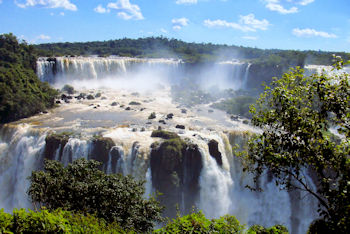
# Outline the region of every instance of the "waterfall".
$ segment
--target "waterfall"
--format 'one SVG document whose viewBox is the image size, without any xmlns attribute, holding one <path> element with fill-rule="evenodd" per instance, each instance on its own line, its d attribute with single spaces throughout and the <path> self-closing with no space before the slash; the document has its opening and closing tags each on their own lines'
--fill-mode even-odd
<svg viewBox="0 0 350 234">
<path fill-rule="evenodd" d="M 242 83 L 242 88 L 245 89 L 247 88 L 247 86 L 249 75 L 249 70 L 252 64 L 250 63 L 248 63 L 246 68 L 245 70 L 244 77 Z"/>
<path fill-rule="evenodd" d="M 229 172 L 219 166 L 215 160 L 215 159 L 209 156 L 209 152 L 205 152 L 204 149 L 200 149 L 202 154 L 203 164 L 204 166 L 200 178 L 200 199 L 198 207 L 208 216 L 212 218 L 217 218 L 223 215 L 231 213 L 229 209 L 232 203 L 230 196 L 230 192 L 233 182 Z"/>
<path fill-rule="evenodd" d="M 209 218 L 219 217 L 226 214 L 231 214 L 236 216 L 240 222 L 250 225 L 257 224 L 268 226 L 283 224 L 293 233 L 305 233 L 311 221 L 317 218 L 317 202 L 310 196 L 303 192 L 292 194 L 286 191 L 280 191 L 275 185 L 275 180 L 266 173 L 259 182 L 264 191 L 256 192 L 246 189 L 244 185 L 251 184 L 251 176 L 242 172 L 240 162 L 232 154 L 228 140 L 226 135 L 213 132 L 198 132 L 194 134 L 190 131 L 183 136 L 191 142 L 197 145 L 200 155 L 199 159 L 203 165 L 199 175 L 198 195 L 194 203 Z M 9 212 L 14 208 L 31 208 L 31 204 L 26 194 L 29 184 L 28 177 L 32 171 L 42 168 L 44 157 L 46 131 L 39 130 L 27 125 L 4 125 L 0 130 L 0 187 L 0 206 Z M 138 179 L 146 180 L 145 187 L 145 198 L 153 193 L 154 189 L 152 182 L 152 172 L 149 165 L 150 145 L 156 140 L 150 137 L 151 132 L 134 132 L 126 128 L 116 128 L 103 135 L 112 138 L 115 145 L 111 148 L 102 169 L 108 173 L 121 172 L 125 175 L 129 174 Z M 65 146 L 59 145 L 52 151 L 52 158 L 57 159 L 66 165 L 79 158 L 89 158 L 94 145 L 92 140 L 70 137 Z M 214 156 L 209 154 L 208 143 L 209 138 L 218 142 L 218 146 L 222 159 L 222 166 L 220 166 Z M 191 169 L 199 163 L 193 153 L 188 152 L 188 157 L 192 157 L 184 171 L 184 184 L 179 186 L 189 186 L 188 181 Z M 188 212 L 187 207 L 190 193 L 181 187 L 178 203 L 182 212 Z M 312 186 L 315 186 L 305 171 L 305 181 Z"/>
<path fill-rule="evenodd" d="M 31 129 L 28 125 L 19 125 L 18 127 L 6 126 L 2 127 L 0 134 L 0 207 L 5 209 L 6 212 L 11 212 L 14 207 L 23 208 L 31 208 L 31 203 L 26 193 L 29 186 L 29 182 L 27 179 L 31 174 L 32 171 L 41 167 L 43 159 L 42 154 L 45 144 L 46 133 Z"/>
<path fill-rule="evenodd" d="M 176 70 L 181 61 L 182 60 L 168 59 L 150 59 L 132 58 L 111 56 L 106 58 L 96 57 L 67 57 L 45 58 L 39 58 L 37 62 L 37 74 L 40 80 L 49 82 L 50 83 L 69 83 L 73 81 L 86 80 L 94 80 L 108 78 L 114 78 L 130 76 L 131 75 L 138 71 L 142 71 L 146 69 L 150 69 L 164 72 L 171 70 Z"/>
</svg>

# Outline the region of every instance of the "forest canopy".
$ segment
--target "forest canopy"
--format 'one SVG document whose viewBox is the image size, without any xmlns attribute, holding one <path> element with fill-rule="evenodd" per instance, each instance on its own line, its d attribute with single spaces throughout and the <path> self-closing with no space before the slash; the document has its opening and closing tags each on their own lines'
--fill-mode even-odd
<svg viewBox="0 0 350 234">
<path fill-rule="evenodd" d="M 41 82 L 35 74 L 36 64 L 37 59 L 34 46 L 26 44 L 25 42 L 19 43 L 16 37 L 12 34 L 4 34 L 0 36 L 0 123 L 13 121 L 33 115 L 54 106 L 54 99 L 57 92 L 46 83 Z"/>
<path fill-rule="evenodd" d="M 332 61 L 332 55 L 335 52 L 313 51 L 281 50 L 275 49 L 262 49 L 230 45 L 221 45 L 209 43 L 189 43 L 175 39 L 170 39 L 163 37 L 147 37 L 149 38 L 130 39 L 126 38 L 114 40 L 85 42 L 77 42 L 51 43 L 35 45 L 39 52 L 40 56 L 45 56 L 47 57 L 69 55 L 76 56 L 86 56 L 91 55 L 106 56 L 113 55 L 133 57 L 173 57 L 180 58 L 187 62 L 193 63 L 232 59 L 241 59 L 250 60 L 252 63 L 277 64 L 281 65 L 286 64 L 290 66 L 302 66 L 306 64 L 331 65 Z M 350 54 L 344 52 L 336 53 L 346 60 L 350 58 Z"/>
</svg>

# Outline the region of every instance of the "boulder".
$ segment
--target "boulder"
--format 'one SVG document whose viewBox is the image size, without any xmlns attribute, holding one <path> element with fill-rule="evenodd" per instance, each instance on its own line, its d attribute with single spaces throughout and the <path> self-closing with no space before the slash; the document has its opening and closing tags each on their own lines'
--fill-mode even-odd
<svg viewBox="0 0 350 234">
<path fill-rule="evenodd" d="M 63 132 L 63 133 L 56 134 L 58 133 L 51 133 L 46 136 L 45 141 L 46 142 L 44 152 L 44 156 L 45 158 L 50 160 L 54 160 L 56 155 L 57 150 L 59 149 L 58 155 L 58 159 L 60 160 L 62 156 L 62 154 L 64 147 L 67 143 L 70 137 L 71 133 Z"/>
<path fill-rule="evenodd" d="M 105 165 L 107 165 L 109 158 L 109 153 L 112 147 L 116 145 L 115 144 L 111 138 L 101 137 L 103 136 L 97 136 L 92 139 L 92 150 L 89 159 L 93 159 L 101 162 Z"/>
<path fill-rule="evenodd" d="M 185 129 L 185 126 L 183 125 L 176 125 L 175 128 L 181 129 Z"/>
<path fill-rule="evenodd" d="M 222 166 L 222 156 L 218 148 L 218 142 L 216 140 L 212 139 L 213 140 L 210 140 L 208 144 L 209 150 L 210 155 L 214 158 L 219 166 Z"/>
</svg>

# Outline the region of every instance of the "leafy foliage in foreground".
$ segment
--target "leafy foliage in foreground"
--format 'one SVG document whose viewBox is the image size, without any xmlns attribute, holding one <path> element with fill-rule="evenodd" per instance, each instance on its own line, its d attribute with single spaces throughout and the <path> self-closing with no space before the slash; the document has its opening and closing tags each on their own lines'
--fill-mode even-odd
<svg viewBox="0 0 350 234">
<path fill-rule="evenodd" d="M 125 176 L 118 174 L 107 175 L 98 169 L 100 163 L 93 160 L 78 159 L 65 168 L 60 162 L 47 160 L 44 167 L 45 171 L 34 171 L 30 177 L 31 185 L 28 192 L 33 202 L 46 207 L 50 210 L 54 210 L 60 208 L 72 211 L 77 211 L 85 213 L 96 214 L 97 217 L 105 219 L 108 222 L 117 222 L 125 229 L 133 229 L 140 232 L 145 232 L 151 230 L 155 222 L 162 221 L 161 213 L 162 209 L 157 201 L 153 197 L 148 200 L 143 198 L 144 190 L 143 182 L 138 182 L 134 180 L 129 176 Z"/>
<path fill-rule="evenodd" d="M 36 59 L 33 46 L 18 42 L 16 37 L 11 34 L 0 35 L 0 123 L 9 122 L 33 115 L 54 106 L 54 99 L 57 94 L 56 90 L 52 89 L 48 84 L 40 81 L 34 72 L 36 64 Z"/>
<path fill-rule="evenodd" d="M 35 212 L 30 210 L 21 209 L 19 210 L 15 209 L 12 215 L 5 213 L 3 209 L 0 212 L 0 233 L 127 233 L 115 223 L 106 223 L 103 219 L 99 219 L 92 215 L 85 215 L 68 211 L 58 210 L 50 212 L 48 210 L 44 209 L 39 212 Z"/>
<path fill-rule="evenodd" d="M 255 181 L 258 181 L 260 175 L 267 170 L 272 173 L 281 187 L 285 189 L 300 189 L 307 192 L 319 201 L 319 213 L 324 221 L 317 222 L 312 230 L 317 230 L 316 226 L 321 224 L 333 233 L 350 233 L 350 227 L 350 87 L 350 76 L 345 73 L 335 74 L 330 76 L 325 73 L 313 75 L 309 77 L 304 76 L 302 69 L 296 68 L 287 73 L 279 80 L 275 80 L 272 84 L 272 88 L 266 87 L 266 92 L 262 94 L 255 107 L 251 109 L 253 115 L 252 124 L 263 129 L 263 133 L 254 137 L 249 143 L 249 151 L 245 158 L 246 160 L 245 169 L 255 173 Z M 311 170 L 318 178 L 316 188 L 311 187 L 304 175 L 304 170 Z M 338 57 L 334 67 L 339 70 L 345 63 Z M 330 133 L 331 126 L 336 128 L 340 137 L 336 137 Z"/>
<path fill-rule="evenodd" d="M 289 232 L 284 226 L 278 225 L 274 226 L 270 228 L 265 228 L 259 225 L 255 225 L 248 229 L 248 231 L 245 231 L 245 225 L 241 225 L 237 219 L 233 216 L 227 215 L 221 217 L 217 219 L 207 219 L 203 213 L 200 211 L 198 211 L 182 217 L 178 217 L 174 220 L 170 221 L 162 228 L 155 231 L 155 233 L 213 233 L 220 233 L 224 234 L 229 233 L 235 233 L 239 234 L 243 233 L 254 234 L 264 234 L 273 233 L 284 234 Z"/>
</svg>

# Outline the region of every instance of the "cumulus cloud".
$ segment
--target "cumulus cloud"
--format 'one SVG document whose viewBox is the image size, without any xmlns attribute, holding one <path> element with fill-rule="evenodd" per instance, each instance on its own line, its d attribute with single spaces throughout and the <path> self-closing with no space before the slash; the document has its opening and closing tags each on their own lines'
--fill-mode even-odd
<svg viewBox="0 0 350 234">
<path fill-rule="evenodd" d="M 315 1 L 313 0 L 303 0 L 299 2 L 299 4 L 304 6 L 309 4 Z"/>
<path fill-rule="evenodd" d="M 121 18 L 125 20 L 131 20 L 129 19 L 139 20 L 143 20 L 144 18 L 141 12 L 141 10 L 139 6 L 135 4 L 131 4 L 130 1 L 131 0 L 118 0 L 117 2 L 113 3 L 114 2 L 108 3 L 107 8 L 112 9 L 114 9 L 118 11 L 117 15 Z"/>
<path fill-rule="evenodd" d="M 183 17 L 182 18 L 178 18 L 172 19 L 173 29 L 175 30 L 179 30 L 188 25 L 189 21 L 187 18 Z"/>
<path fill-rule="evenodd" d="M 303 29 L 295 28 L 292 32 L 295 36 L 300 37 L 315 37 L 332 38 L 336 38 L 338 37 L 334 34 L 321 31 L 318 31 L 314 29 L 307 28 Z"/>
<path fill-rule="evenodd" d="M 19 7 L 23 8 L 30 7 L 38 6 L 48 8 L 63 8 L 67 10 L 76 11 L 77 9 L 76 5 L 73 4 L 69 1 L 71 0 L 29 0 L 21 1 L 15 0 L 15 4 Z"/>
<path fill-rule="evenodd" d="M 238 30 L 245 32 L 249 32 L 250 31 L 254 32 L 258 30 L 267 30 L 269 25 L 270 25 L 268 21 L 266 19 L 260 20 L 256 19 L 254 14 L 249 14 L 245 16 L 240 16 L 239 22 L 238 23 L 234 22 L 230 22 L 223 20 L 220 19 L 216 20 L 212 20 L 208 19 L 204 21 L 204 25 L 207 27 L 211 28 L 215 27 L 224 28 L 230 28 Z"/>
<path fill-rule="evenodd" d="M 289 8 L 290 9 L 285 8 L 281 3 L 280 0 L 265 0 L 265 7 L 270 10 L 273 11 L 275 11 L 281 14 L 287 14 L 296 13 L 298 12 L 298 8 L 294 6 Z M 309 0 L 302 0 L 305 1 L 311 1 Z"/>
<path fill-rule="evenodd" d="M 188 5 L 193 4 L 197 4 L 198 0 L 176 0 L 176 4 L 184 4 Z"/>
<path fill-rule="evenodd" d="M 101 14 L 110 12 L 110 9 L 108 9 L 104 8 L 100 3 L 95 9 L 94 7 L 94 11 Z"/>
</svg>

